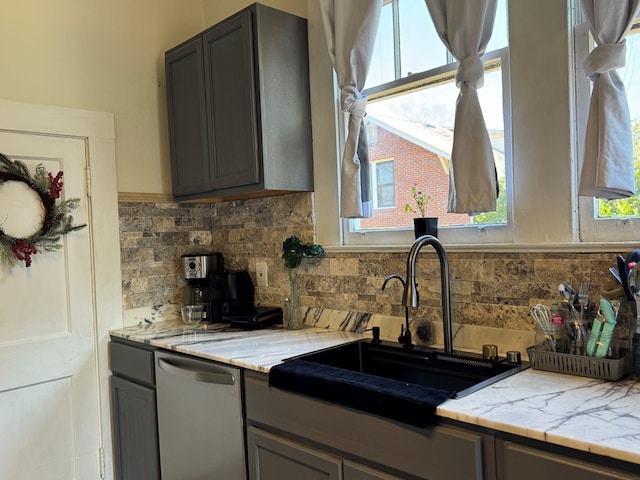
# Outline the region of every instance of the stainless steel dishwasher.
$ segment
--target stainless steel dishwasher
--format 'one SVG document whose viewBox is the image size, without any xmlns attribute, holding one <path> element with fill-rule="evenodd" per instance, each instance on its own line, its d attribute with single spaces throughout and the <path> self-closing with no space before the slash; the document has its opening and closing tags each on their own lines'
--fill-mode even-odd
<svg viewBox="0 0 640 480">
<path fill-rule="evenodd" d="M 156 386 L 161 473 L 162 480 L 242 480 L 246 478 L 243 410 L 241 392 L 241 370 L 212 362 L 160 351 L 155 351 Z"/>
</svg>

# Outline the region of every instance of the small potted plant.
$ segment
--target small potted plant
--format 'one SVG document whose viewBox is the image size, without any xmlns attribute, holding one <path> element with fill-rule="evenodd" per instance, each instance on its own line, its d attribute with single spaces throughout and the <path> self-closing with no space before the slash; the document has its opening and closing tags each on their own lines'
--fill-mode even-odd
<svg viewBox="0 0 640 480">
<path fill-rule="evenodd" d="M 303 244 L 301 240 L 296 236 L 291 236 L 284 241 L 282 245 L 284 264 L 288 274 L 290 282 L 290 294 L 287 311 L 286 326 L 289 329 L 299 329 L 304 327 L 303 319 L 300 313 L 297 286 L 297 271 L 303 260 L 318 259 L 324 254 L 324 250 L 322 246 L 315 244 Z"/>
<path fill-rule="evenodd" d="M 419 211 L 420 216 L 414 218 L 414 227 L 415 239 L 426 234 L 437 237 L 438 221 L 438 217 L 427 217 L 426 213 L 429 201 L 431 196 L 418 190 L 417 184 L 414 183 L 411 188 L 411 192 L 416 206 L 415 208 L 409 203 L 405 204 L 405 212 L 409 212 L 417 215 Z"/>
</svg>

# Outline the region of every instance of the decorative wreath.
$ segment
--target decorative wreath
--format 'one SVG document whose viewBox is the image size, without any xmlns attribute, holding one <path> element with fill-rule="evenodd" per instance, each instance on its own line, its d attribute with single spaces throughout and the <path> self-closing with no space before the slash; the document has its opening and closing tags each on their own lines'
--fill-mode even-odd
<svg viewBox="0 0 640 480">
<path fill-rule="evenodd" d="M 37 193 L 41 201 L 44 211 L 44 215 L 41 227 L 38 231 L 28 237 L 18 238 L 6 234 L 2 228 L 0 218 L 0 259 L 13 266 L 16 259 L 25 262 L 26 267 L 30 267 L 32 262 L 31 256 L 43 251 L 54 251 L 59 250 L 63 247 L 59 242 L 62 235 L 84 228 L 87 224 L 73 225 L 73 217 L 68 213 L 79 206 L 80 199 L 74 198 L 63 201 L 56 201 L 60 196 L 63 186 L 62 177 L 64 172 L 60 171 L 54 176 L 48 172 L 41 164 L 36 167 L 35 174 L 31 175 L 25 164 L 17 160 L 12 161 L 0 152 L 0 188 L 4 182 L 11 181 L 23 182 Z"/>
</svg>

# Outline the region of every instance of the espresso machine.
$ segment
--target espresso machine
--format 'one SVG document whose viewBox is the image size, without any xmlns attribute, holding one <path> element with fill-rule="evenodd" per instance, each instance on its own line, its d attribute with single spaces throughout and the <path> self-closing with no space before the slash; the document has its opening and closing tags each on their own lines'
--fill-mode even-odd
<svg viewBox="0 0 640 480">
<path fill-rule="evenodd" d="M 183 301 L 186 304 L 203 304 L 205 312 L 205 321 L 211 323 L 230 323 L 233 327 L 246 328 L 259 328 L 276 323 L 282 323 L 282 310 L 277 307 L 254 307 L 254 300 L 255 289 L 250 276 L 246 270 L 228 271 L 224 268 L 224 261 L 221 253 L 204 253 L 202 254 L 188 254 L 182 255 L 183 276 L 187 284 L 185 289 Z"/>
<path fill-rule="evenodd" d="M 224 261 L 221 253 L 198 253 L 194 254 L 186 254 L 181 257 L 182 261 L 183 277 L 186 282 L 186 286 L 183 297 L 184 304 L 200 304 L 204 305 L 205 315 L 205 321 L 212 322 L 217 318 L 221 318 L 222 310 L 222 304 L 225 298 L 224 291 L 224 285 L 221 281 L 221 276 L 224 272 Z"/>
</svg>

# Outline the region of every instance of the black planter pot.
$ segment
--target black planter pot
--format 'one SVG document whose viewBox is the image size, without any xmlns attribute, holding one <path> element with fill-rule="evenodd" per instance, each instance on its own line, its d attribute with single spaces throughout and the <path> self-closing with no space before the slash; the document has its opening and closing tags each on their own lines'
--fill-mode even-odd
<svg viewBox="0 0 640 480">
<path fill-rule="evenodd" d="M 414 218 L 414 226 L 415 238 L 419 237 L 426 234 L 431 235 L 437 238 L 438 230 L 438 217 L 421 217 L 419 218 Z"/>
</svg>

